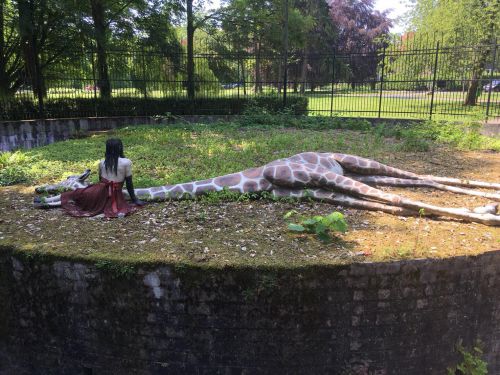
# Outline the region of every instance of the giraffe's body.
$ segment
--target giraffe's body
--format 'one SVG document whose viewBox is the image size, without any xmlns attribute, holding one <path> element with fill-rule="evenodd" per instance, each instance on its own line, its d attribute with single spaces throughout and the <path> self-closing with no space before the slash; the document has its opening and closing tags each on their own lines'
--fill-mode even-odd
<svg viewBox="0 0 500 375">
<path fill-rule="evenodd" d="M 462 187 L 477 187 L 495 189 L 500 189 L 500 184 L 465 180 L 416 174 L 381 164 L 375 161 L 351 155 L 332 153 L 305 152 L 288 158 L 276 160 L 263 166 L 209 179 L 179 184 L 139 189 L 135 190 L 137 197 L 160 201 L 170 199 L 181 199 L 186 196 L 197 196 L 210 191 L 219 191 L 225 188 L 240 193 L 267 191 L 278 197 L 288 196 L 299 197 L 307 196 L 318 200 L 361 209 L 377 210 L 400 215 L 416 215 L 423 209 L 426 214 L 452 217 L 479 222 L 489 225 L 500 225 L 500 215 L 496 214 L 497 205 L 489 205 L 474 211 L 463 209 L 439 207 L 408 199 L 401 196 L 385 192 L 369 185 L 404 186 L 424 186 L 464 194 L 480 196 L 500 201 L 500 194 L 467 189 Z M 70 188 L 86 187 L 83 179 Z"/>
</svg>

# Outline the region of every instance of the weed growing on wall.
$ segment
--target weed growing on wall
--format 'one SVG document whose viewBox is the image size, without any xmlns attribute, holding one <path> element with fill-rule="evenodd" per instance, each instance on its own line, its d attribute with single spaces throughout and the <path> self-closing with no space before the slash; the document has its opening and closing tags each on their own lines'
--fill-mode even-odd
<svg viewBox="0 0 500 375">
<path fill-rule="evenodd" d="M 481 343 L 478 341 L 471 351 L 467 351 L 460 342 L 457 346 L 457 350 L 463 357 L 462 362 L 452 368 L 447 368 L 447 375 L 454 375 L 458 374 L 463 375 L 484 375 L 488 374 L 487 364 L 482 358 L 483 352 L 481 348 Z"/>
</svg>

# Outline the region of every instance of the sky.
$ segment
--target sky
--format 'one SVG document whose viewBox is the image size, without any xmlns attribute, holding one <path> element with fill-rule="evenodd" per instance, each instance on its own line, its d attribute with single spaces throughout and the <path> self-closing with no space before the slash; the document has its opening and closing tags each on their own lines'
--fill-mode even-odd
<svg viewBox="0 0 500 375">
<path fill-rule="evenodd" d="M 402 33 L 404 30 L 404 26 L 402 22 L 402 17 L 408 9 L 410 0 L 375 0 L 375 9 L 382 11 L 390 9 L 389 17 L 394 20 L 392 29 L 391 27 L 391 32 L 398 33 Z M 209 7 L 213 9 L 220 6 L 220 0 L 210 0 L 211 6 Z"/>
<path fill-rule="evenodd" d="M 409 0 L 376 0 L 375 5 L 375 9 L 382 11 L 389 9 L 391 9 L 389 16 L 394 22 L 391 31 L 397 33 L 402 33 L 404 30 L 404 25 L 402 21 L 402 17 L 408 9 L 409 5 Z"/>
</svg>

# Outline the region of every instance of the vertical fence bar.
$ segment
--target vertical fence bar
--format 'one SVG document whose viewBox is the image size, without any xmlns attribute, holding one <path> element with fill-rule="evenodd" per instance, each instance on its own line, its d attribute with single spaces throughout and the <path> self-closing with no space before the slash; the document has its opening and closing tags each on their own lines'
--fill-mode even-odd
<svg viewBox="0 0 500 375">
<path fill-rule="evenodd" d="M 144 99 L 147 99 L 147 92 L 146 79 L 146 75 L 145 58 L 144 47 L 141 48 L 142 56 L 142 71 L 143 89 L 143 93 Z"/>
<path fill-rule="evenodd" d="M 433 77 L 431 95 L 430 110 L 429 115 L 429 119 L 432 119 L 434 101 L 434 97 L 436 81 L 438 63 L 439 49 L 439 41 L 437 41 L 436 48 L 435 59 L 434 64 Z"/>
<path fill-rule="evenodd" d="M 331 98 L 330 113 L 330 117 L 333 117 L 334 98 L 334 93 L 335 75 L 335 51 L 333 51 L 332 58 L 332 74 L 331 93 Z"/>
<path fill-rule="evenodd" d="M 487 103 L 486 112 L 486 120 L 488 119 L 489 115 L 491 99 L 491 94 L 493 90 L 493 84 L 494 72 L 496 64 L 497 44 L 497 39 L 495 38 L 493 42 L 493 51 L 492 49 L 493 55 L 491 68 L 490 75 L 490 86 L 489 86 Z"/>
<path fill-rule="evenodd" d="M 283 62 L 284 66 L 283 81 L 283 108 L 286 108 L 287 100 L 287 92 L 288 74 L 287 76 L 288 70 L 288 15 L 288 0 L 285 0 L 284 21 L 284 41 L 283 45 L 284 51 L 284 57 Z"/>
<path fill-rule="evenodd" d="M 37 86 L 37 90 L 38 108 L 40 118 L 43 119 L 45 118 L 44 103 L 44 87 L 42 84 L 41 76 L 42 72 L 39 69 L 38 64 L 35 64 L 35 72 L 36 80 L 35 85 Z M 46 85 L 46 80 L 45 83 Z"/>
<path fill-rule="evenodd" d="M 381 118 L 382 98 L 383 96 L 383 87 L 384 79 L 385 65 L 386 45 L 384 45 L 383 52 L 382 67 L 380 83 L 379 102 L 378 114 L 378 118 Z"/>
<path fill-rule="evenodd" d="M 240 54 L 238 51 L 237 58 L 237 99 L 240 99 L 240 80 L 241 82 L 240 73 Z"/>
<path fill-rule="evenodd" d="M 94 52 L 92 46 L 91 48 L 91 57 L 92 77 L 92 86 L 94 101 L 94 113 L 95 117 L 98 117 L 97 100 L 97 87 L 95 66 L 94 57 Z"/>
</svg>

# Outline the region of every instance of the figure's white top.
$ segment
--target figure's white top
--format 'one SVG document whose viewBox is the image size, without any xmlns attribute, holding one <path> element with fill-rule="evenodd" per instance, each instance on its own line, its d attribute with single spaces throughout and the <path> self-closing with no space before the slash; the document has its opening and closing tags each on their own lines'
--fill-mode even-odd
<svg viewBox="0 0 500 375">
<path fill-rule="evenodd" d="M 124 181 L 126 177 L 130 177 L 132 174 L 132 163 L 130 159 L 124 158 L 118 158 L 117 173 L 115 174 L 105 169 L 104 160 L 101 160 L 99 164 L 99 168 L 101 176 L 109 181 L 120 182 Z"/>
</svg>

